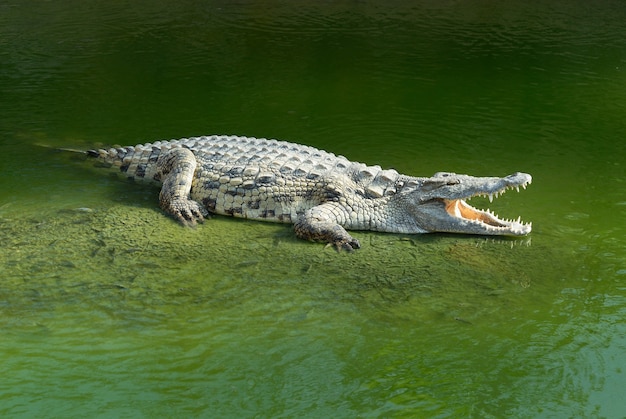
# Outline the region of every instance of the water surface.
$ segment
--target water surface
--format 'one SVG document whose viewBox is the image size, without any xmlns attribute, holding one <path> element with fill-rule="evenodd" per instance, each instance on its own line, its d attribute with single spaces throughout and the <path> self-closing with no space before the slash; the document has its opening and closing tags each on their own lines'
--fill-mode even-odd
<svg viewBox="0 0 626 419">
<path fill-rule="evenodd" d="M 88 2 L 9 1 L 0 6 L 0 255 L 0 360 L 4 368 L 0 391 L 0 414 L 9 417 L 576 417 L 623 417 L 626 290 L 624 158 L 625 154 L 626 13 L 619 2 L 505 2 L 343 2 L 307 4 L 288 2 Z M 184 229 L 158 210 L 158 189 L 125 182 L 69 155 L 43 147 L 90 148 L 103 144 L 129 144 L 203 134 L 238 134 L 292 140 L 413 175 L 425 176 L 441 170 L 490 176 L 522 171 L 532 173 L 535 182 L 523 193 L 510 192 L 493 203 L 474 200 L 504 216 L 533 221 L 533 234 L 517 239 L 440 235 L 412 236 L 356 232 L 364 248 L 352 255 L 297 240 L 289 226 L 216 217 L 195 229 Z"/>
</svg>

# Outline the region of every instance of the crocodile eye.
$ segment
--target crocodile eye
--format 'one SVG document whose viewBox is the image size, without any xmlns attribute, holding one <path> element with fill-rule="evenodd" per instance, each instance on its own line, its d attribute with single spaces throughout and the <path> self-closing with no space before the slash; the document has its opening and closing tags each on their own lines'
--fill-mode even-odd
<svg viewBox="0 0 626 419">
<path fill-rule="evenodd" d="M 455 173 L 447 172 L 438 172 L 434 174 L 433 177 L 444 178 L 446 178 L 455 175 Z"/>
</svg>

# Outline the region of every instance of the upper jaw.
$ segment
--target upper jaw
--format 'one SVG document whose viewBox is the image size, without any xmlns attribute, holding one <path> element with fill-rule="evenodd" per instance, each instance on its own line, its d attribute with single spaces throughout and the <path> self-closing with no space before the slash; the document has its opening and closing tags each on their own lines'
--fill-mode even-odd
<svg viewBox="0 0 626 419">
<path fill-rule="evenodd" d="M 519 172 L 503 177 L 474 177 L 466 175 L 460 175 L 450 174 L 455 181 L 450 183 L 441 189 L 441 194 L 439 197 L 445 199 L 468 199 L 477 196 L 483 196 L 487 197 L 492 201 L 494 196 L 497 197 L 508 190 L 515 189 L 519 192 L 521 186 L 524 190 L 532 181 L 531 175 L 524 173 Z"/>
</svg>

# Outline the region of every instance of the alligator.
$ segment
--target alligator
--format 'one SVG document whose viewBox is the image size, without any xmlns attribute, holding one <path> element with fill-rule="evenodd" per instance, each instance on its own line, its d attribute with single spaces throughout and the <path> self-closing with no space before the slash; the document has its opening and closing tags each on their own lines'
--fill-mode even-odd
<svg viewBox="0 0 626 419">
<path fill-rule="evenodd" d="M 519 172 L 503 177 L 477 177 L 461 174 L 439 172 L 430 177 L 415 177 L 401 174 L 394 170 L 351 161 L 346 158 L 308 146 L 271 139 L 235 136 L 215 135 L 154 142 L 133 146 L 88 150 L 86 154 L 98 159 L 101 165 L 117 168 L 128 177 L 162 184 L 159 199 L 161 208 L 185 225 L 193 226 L 205 220 L 211 213 L 236 217 L 294 224 L 295 233 L 299 238 L 327 243 L 340 250 L 360 249 L 360 243 L 346 230 L 366 230 L 406 234 L 438 232 L 517 236 L 529 234 L 533 225 L 521 221 L 501 219 L 491 211 L 474 208 L 466 201 L 475 196 L 488 197 L 490 201 L 509 189 L 525 188 L 533 180 L 529 174 Z"/>
</svg>

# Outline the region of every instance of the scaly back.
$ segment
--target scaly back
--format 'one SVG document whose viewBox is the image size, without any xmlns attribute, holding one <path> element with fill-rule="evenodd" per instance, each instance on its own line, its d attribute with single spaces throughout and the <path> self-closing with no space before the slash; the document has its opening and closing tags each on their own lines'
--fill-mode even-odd
<svg viewBox="0 0 626 419">
<path fill-rule="evenodd" d="M 133 146 L 87 151 L 90 155 L 98 158 L 103 162 L 118 168 L 129 177 L 150 181 L 156 180 L 156 163 L 160 155 L 166 151 L 175 148 L 186 148 L 191 150 L 196 157 L 200 168 L 204 167 L 225 172 L 237 173 L 252 167 L 259 168 L 258 173 L 278 170 L 284 177 L 306 177 L 310 179 L 327 178 L 334 176 L 346 176 L 355 182 L 357 187 L 362 188 L 364 194 L 372 199 L 395 193 L 399 174 L 394 170 L 383 170 L 378 166 L 367 166 L 363 163 L 353 162 L 344 157 L 308 146 L 278 140 L 249 137 L 212 135 L 149 143 Z"/>
</svg>

